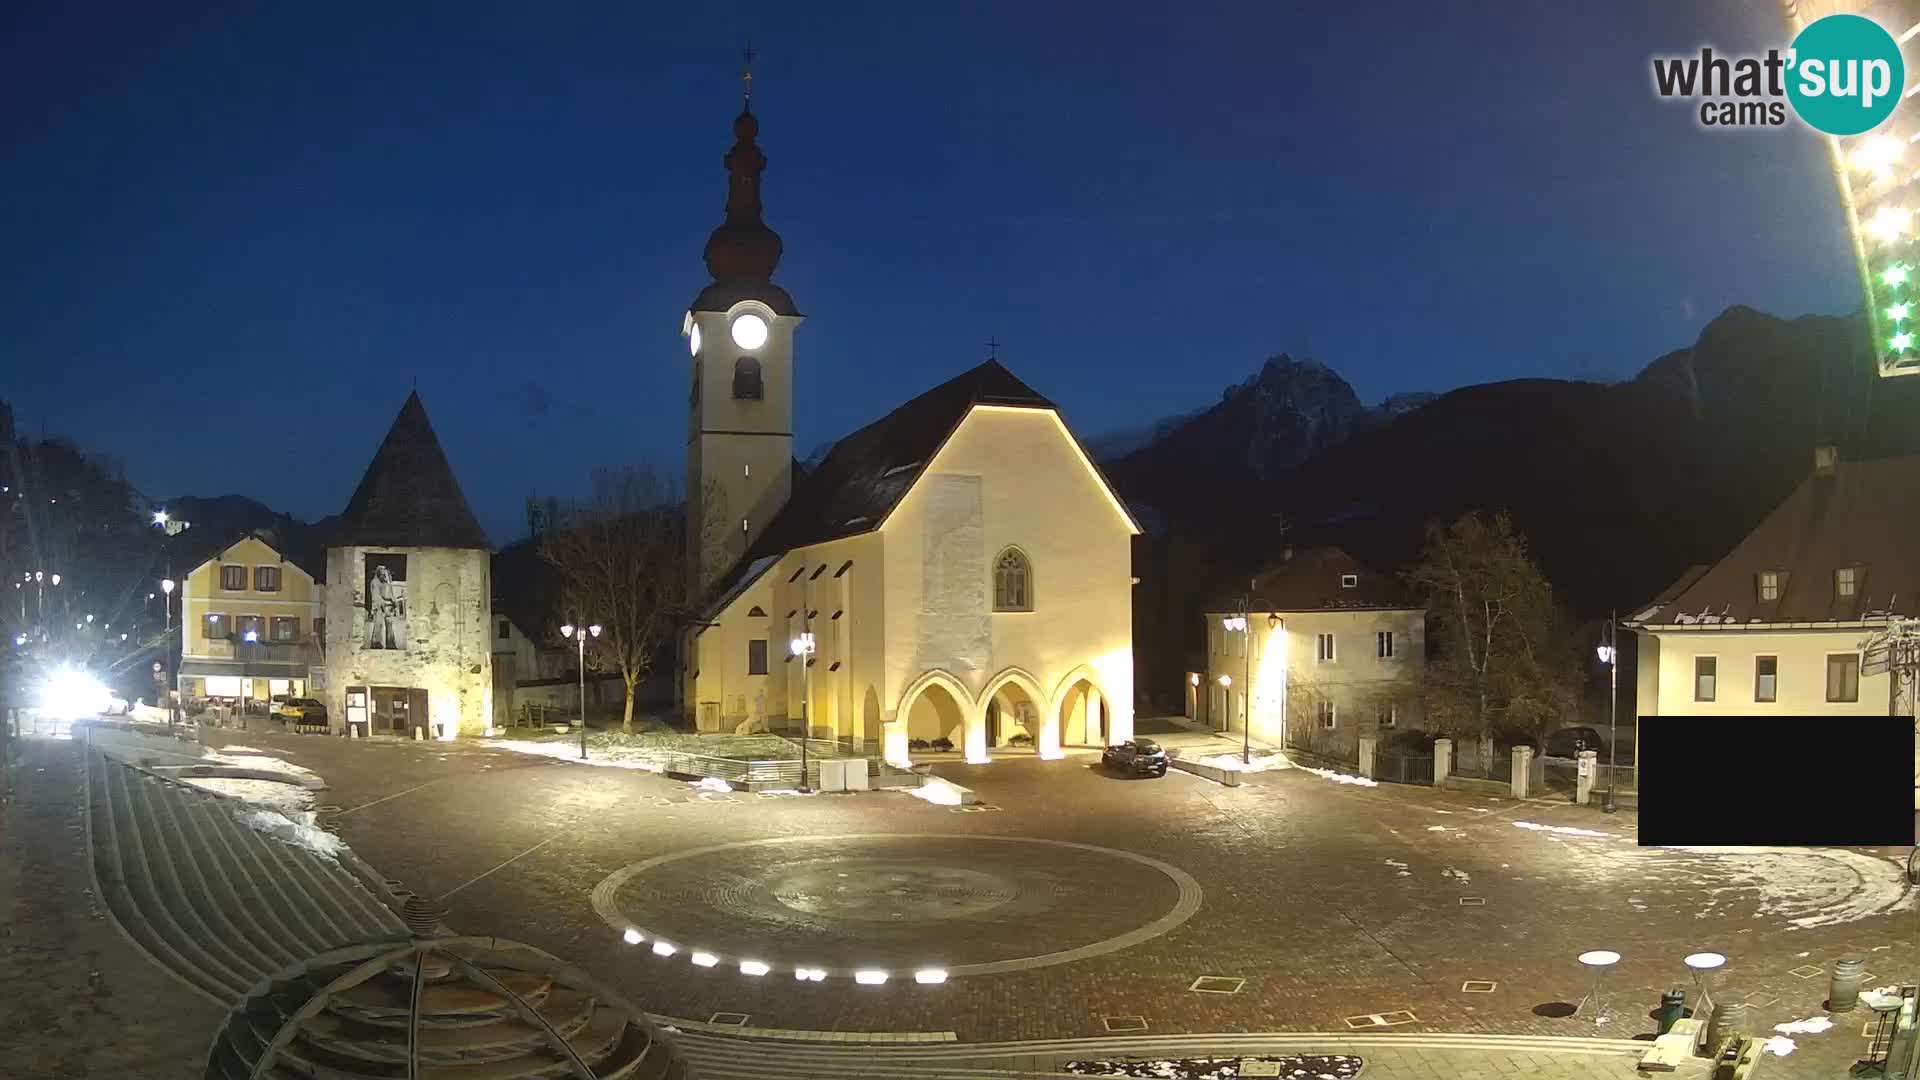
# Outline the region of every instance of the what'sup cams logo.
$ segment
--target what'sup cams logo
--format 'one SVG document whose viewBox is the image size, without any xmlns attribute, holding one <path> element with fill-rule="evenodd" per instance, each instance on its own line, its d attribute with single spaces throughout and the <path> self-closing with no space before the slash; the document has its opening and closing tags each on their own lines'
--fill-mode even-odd
<svg viewBox="0 0 1920 1080">
<path fill-rule="evenodd" d="M 1652 62 L 1654 86 L 1659 97 L 1698 100 L 1699 122 L 1708 127 L 1756 127 L 1785 125 L 1789 109 L 1808 125 L 1831 136 L 1850 136 L 1871 130 L 1890 117 L 1905 88 L 1905 67 L 1898 42 L 1880 25 L 1859 15 L 1835 13 L 1805 26 L 1786 51 L 1771 49 L 1763 56 L 1722 56 L 1704 47 L 1697 56 L 1655 57 Z"/>
</svg>

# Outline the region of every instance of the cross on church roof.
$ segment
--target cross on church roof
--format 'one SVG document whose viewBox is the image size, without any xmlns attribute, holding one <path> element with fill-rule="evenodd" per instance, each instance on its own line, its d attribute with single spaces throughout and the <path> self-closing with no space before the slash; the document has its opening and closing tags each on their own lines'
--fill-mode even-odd
<svg viewBox="0 0 1920 1080">
<path fill-rule="evenodd" d="M 743 100 L 750 100 L 753 80 L 752 66 L 757 54 L 751 45 L 750 41 L 744 46 L 741 52 L 743 60 Z"/>
<path fill-rule="evenodd" d="M 989 351 L 989 359 L 997 359 L 997 349 L 1000 344 L 995 336 L 990 336 L 989 340 L 985 343 Z"/>
</svg>

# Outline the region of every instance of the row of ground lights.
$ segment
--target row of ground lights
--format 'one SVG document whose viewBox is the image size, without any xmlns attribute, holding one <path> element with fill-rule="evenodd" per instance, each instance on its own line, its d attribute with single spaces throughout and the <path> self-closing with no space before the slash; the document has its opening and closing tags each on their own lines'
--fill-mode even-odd
<svg viewBox="0 0 1920 1080">
<path fill-rule="evenodd" d="M 880 969 L 861 969 L 854 972 L 854 982 L 863 985 L 881 985 L 889 982 L 890 972 Z M 924 968 L 913 971 L 913 979 L 918 985 L 933 985 L 944 983 L 947 979 L 947 970 L 939 968 Z M 738 970 L 743 975 L 760 978 L 773 972 L 772 966 L 762 961 L 749 959 L 738 961 Z M 824 982 L 827 977 L 827 969 L 797 966 L 793 970 L 794 979 L 804 982 Z M 720 958 L 710 952 L 692 951 L 688 957 L 695 966 L 712 969 L 720 964 Z M 653 954 L 664 958 L 674 956 L 680 949 L 670 942 L 657 939 L 650 945 Z M 628 945 L 640 945 L 646 940 L 637 929 L 628 928 L 622 937 Z"/>
</svg>

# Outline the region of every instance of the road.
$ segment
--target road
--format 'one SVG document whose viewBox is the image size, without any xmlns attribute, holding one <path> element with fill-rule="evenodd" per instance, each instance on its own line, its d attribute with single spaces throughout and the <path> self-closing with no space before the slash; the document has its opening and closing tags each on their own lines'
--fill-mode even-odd
<svg viewBox="0 0 1920 1080">
<path fill-rule="evenodd" d="M 802 796 L 704 795 L 660 775 L 513 755 L 468 744 L 396 743 L 236 733 L 229 739 L 291 759 L 327 777 L 341 835 L 371 864 L 423 894 L 445 897 L 454 929 L 518 938 L 590 968 L 652 1012 L 702 1021 L 722 1012 L 753 1028 L 952 1033 L 965 1041 L 1082 1038 L 1143 1023 L 1150 1033 L 1367 1030 L 1425 1030 L 1623 1037 L 1645 1031 L 1660 990 L 1688 982 L 1681 956 L 1709 949 L 1730 957 L 1722 982 L 1752 994 L 1756 1029 L 1817 1014 L 1826 977 L 1805 972 L 1857 952 L 1882 984 L 1916 968 L 1913 898 L 1890 851 L 1701 853 L 1636 848 L 1632 815 L 1410 787 L 1341 785 L 1298 769 L 1267 774 L 1235 790 L 1179 773 L 1151 781 L 1111 778 L 1083 758 L 936 767 L 977 792 L 988 809 L 959 811 L 895 793 Z M 1615 1005 L 1612 1027 L 1558 1015 L 1593 987 L 1574 957 L 1595 948 L 1623 955 L 1602 988 Z M 944 985 L 915 985 L 909 972 L 930 965 L 954 969 Z M 827 982 L 796 982 L 793 963 L 833 969 Z M 886 985 L 858 985 L 847 976 L 864 967 L 890 971 Z M 1229 980 L 1230 994 L 1191 989 L 1203 975 Z M 743 976 L 737 959 L 766 959 L 769 976 Z M 1031 961 L 1076 948 L 1089 954 L 1043 965 Z M 625 945 L 620 927 L 642 928 L 647 944 Z M 714 953 L 713 968 L 688 962 L 695 950 Z M 656 936 L 674 943 L 673 956 L 653 955 Z M 1198 887 L 1197 908 L 1181 913 L 1183 895 Z"/>
</svg>

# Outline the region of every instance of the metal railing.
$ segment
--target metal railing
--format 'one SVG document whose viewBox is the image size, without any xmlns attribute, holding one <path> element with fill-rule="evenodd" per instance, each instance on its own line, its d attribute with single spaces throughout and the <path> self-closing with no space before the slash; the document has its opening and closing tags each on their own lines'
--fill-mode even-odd
<svg viewBox="0 0 1920 1080">
<path fill-rule="evenodd" d="M 1375 755 L 1373 779 L 1385 782 L 1431 786 L 1434 782 L 1435 760 L 1434 755 L 1396 752 L 1380 752 Z"/>
</svg>

